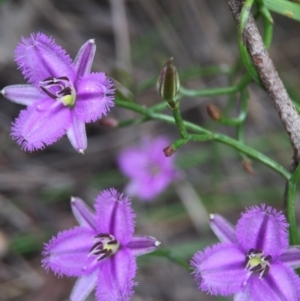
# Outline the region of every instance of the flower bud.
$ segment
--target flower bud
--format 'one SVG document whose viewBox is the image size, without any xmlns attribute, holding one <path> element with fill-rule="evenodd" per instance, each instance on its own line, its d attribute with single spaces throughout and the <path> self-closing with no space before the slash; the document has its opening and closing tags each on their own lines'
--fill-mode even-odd
<svg viewBox="0 0 300 301">
<path fill-rule="evenodd" d="M 162 70 L 161 71 L 157 81 L 157 89 L 159 94 L 163 100 L 168 101 L 168 102 L 172 108 L 174 104 L 174 98 L 178 91 L 180 86 L 179 78 L 178 73 L 176 68 L 173 64 L 173 57 L 171 57 L 166 63 Z"/>
<path fill-rule="evenodd" d="M 168 146 L 167 147 L 163 149 L 163 151 L 166 157 L 168 157 L 172 156 L 175 152 L 176 150 L 170 145 Z"/>
<path fill-rule="evenodd" d="M 220 120 L 222 116 L 222 112 L 217 106 L 209 104 L 206 108 L 207 112 L 207 113 L 212 120 L 216 121 Z"/>
<path fill-rule="evenodd" d="M 245 171 L 249 173 L 250 175 L 254 176 L 255 174 L 253 167 L 250 161 L 246 159 L 245 158 L 242 162 L 242 165 Z"/>
</svg>

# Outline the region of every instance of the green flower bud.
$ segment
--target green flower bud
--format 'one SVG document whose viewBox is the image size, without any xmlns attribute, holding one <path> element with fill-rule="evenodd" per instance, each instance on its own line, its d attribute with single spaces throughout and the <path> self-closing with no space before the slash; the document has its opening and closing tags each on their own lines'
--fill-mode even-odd
<svg viewBox="0 0 300 301">
<path fill-rule="evenodd" d="M 158 92 L 162 99 L 168 102 L 171 107 L 174 107 L 174 98 L 178 91 L 180 86 L 179 78 L 178 73 L 176 68 L 173 64 L 173 57 L 171 57 L 166 63 L 161 71 L 157 81 L 157 88 Z"/>
</svg>

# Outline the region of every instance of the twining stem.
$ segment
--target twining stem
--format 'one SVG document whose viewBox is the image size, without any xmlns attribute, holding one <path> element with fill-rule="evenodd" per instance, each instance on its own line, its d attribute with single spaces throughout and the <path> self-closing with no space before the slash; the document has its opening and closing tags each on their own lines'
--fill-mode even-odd
<svg viewBox="0 0 300 301">
<path fill-rule="evenodd" d="M 296 192 L 297 184 L 300 178 L 300 164 L 299 164 L 296 169 L 292 176 L 288 182 L 287 201 L 287 218 L 289 222 L 289 226 L 290 240 L 291 245 L 299 245 L 299 239 L 296 220 L 295 207 Z"/>
<path fill-rule="evenodd" d="M 266 90 L 270 96 L 278 113 L 293 146 L 294 150 L 295 159 L 300 159 L 300 118 L 284 86 L 266 49 L 254 20 L 251 14 L 249 13 L 246 24 L 242 33 L 244 41 L 252 61 L 256 68 L 262 82 Z M 230 9 L 239 27 L 241 19 L 241 13 L 244 5 L 244 1 L 236 0 L 227 0 Z M 247 0 L 249 4 L 250 0 Z"/>
<path fill-rule="evenodd" d="M 225 135 L 217 133 L 214 133 L 191 122 L 183 121 L 185 128 L 199 134 L 206 134 L 209 138 L 206 140 L 212 140 L 227 145 L 252 158 L 260 162 L 266 166 L 272 169 L 289 181 L 291 175 L 286 169 L 275 161 L 266 156 L 260 152 L 240 142 Z M 176 124 L 173 117 L 169 116 L 165 114 L 159 113 L 146 108 L 140 105 L 126 101 L 115 99 L 115 104 L 120 107 L 128 109 L 139 113 L 150 119 L 159 120 L 171 124 Z"/>
</svg>

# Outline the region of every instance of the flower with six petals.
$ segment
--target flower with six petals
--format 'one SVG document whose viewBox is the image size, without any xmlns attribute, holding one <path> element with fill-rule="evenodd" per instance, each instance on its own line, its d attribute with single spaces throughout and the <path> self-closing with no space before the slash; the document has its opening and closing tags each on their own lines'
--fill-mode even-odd
<svg viewBox="0 0 300 301">
<path fill-rule="evenodd" d="M 288 236 L 287 229 L 288 225 L 283 214 L 270 207 L 262 206 L 260 207 L 253 207 L 243 213 L 235 228 L 226 220 L 222 216 L 216 214 L 211 216 L 210 223 L 212 229 L 221 242 L 202 251 L 197 252 L 192 259 L 191 264 L 194 269 L 194 275 L 200 289 L 215 295 L 221 295 L 225 296 L 234 294 L 234 301 L 299 301 L 300 291 L 300 279 L 293 269 L 300 267 L 300 246 L 288 246 Z"/>
<path fill-rule="evenodd" d="M 113 105 L 114 93 L 112 81 L 106 77 L 104 73 L 90 73 L 96 49 L 95 41 L 91 39 L 82 46 L 73 62 L 67 53 L 51 38 L 41 33 L 33 34 L 28 38 L 23 38 L 15 50 L 15 60 L 29 84 L 25 85 L 13 85 L 3 88 L 1 92 L 4 96 L 13 102 L 26 105 L 27 109 L 21 111 L 12 128 L 12 137 L 21 145 L 22 149 L 29 151 L 40 149 L 55 142 L 66 133 L 73 147 L 82 154 L 87 146 L 87 140 L 85 128 L 85 123 L 95 121 L 105 115 Z"/>
<path fill-rule="evenodd" d="M 130 182 L 126 188 L 126 192 L 131 196 L 136 196 L 143 200 L 148 201 L 153 199 L 165 189 L 170 183 L 179 178 L 179 173 L 174 164 L 175 155 L 167 158 L 162 150 L 170 144 L 168 140 L 164 136 L 160 136 L 152 139 L 150 138 L 145 138 L 138 146 L 125 149 L 118 155 L 118 163 L 122 172 L 132 180 Z"/>
<path fill-rule="evenodd" d="M 80 198 L 72 198 L 71 203 L 73 213 L 80 226 L 72 229 L 61 232 L 46 245 L 43 254 L 45 257 L 42 261 L 43 266 L 48 270 L 53 270 L 55 274 L 62 275 L 79 277 L 73 289 L 70 299 L 72 301 L 81 301 L 85 300 L 92 290 L 96 287 L 96 299 L 99 301 L 125 301 L 129 300 L 133 293 L 133 279 L 136 273 L 136 256 L 146 254 L 155 250 L 161 244 L 155 238 L 148 236 L 133 236 L 134 230 L 134 216 L 129 199 L 121 194 L 118 194 L 116 190 L 112 189 L 101 192 L 96 200 L 94 214 L 89 208 Z"/>
</svg>

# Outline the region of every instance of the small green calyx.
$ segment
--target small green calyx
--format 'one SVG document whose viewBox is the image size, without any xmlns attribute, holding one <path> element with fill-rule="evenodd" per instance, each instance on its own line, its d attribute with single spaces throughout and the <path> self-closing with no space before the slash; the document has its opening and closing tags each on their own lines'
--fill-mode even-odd
<svg viewBox="0 0 300 301">
<path fill-rule="evenodd" d="M 162 70 L 161 71 L 157 81 L 157 88 L 158 92 L 162 99 L 168 102 L 171 107 L 174 107 L 174 98 L 179 90 L 180 84 L 178 73 L 176 68 L 173 63 L 173 57 L 171 57 L 166 63 Z"/>
</svg>

